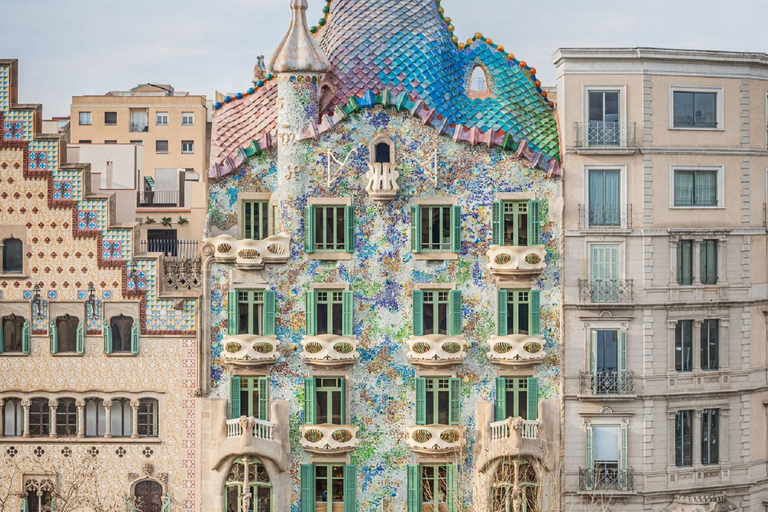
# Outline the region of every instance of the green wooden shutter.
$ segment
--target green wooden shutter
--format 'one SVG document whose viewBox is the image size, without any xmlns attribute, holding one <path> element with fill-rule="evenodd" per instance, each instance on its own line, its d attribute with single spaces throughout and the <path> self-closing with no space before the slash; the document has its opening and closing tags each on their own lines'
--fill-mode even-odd
<svg viewBox="0 0 768 512">
<path fill-rule="evenodd" d="M 414 464 L 409 464 L 407 467 L 407 498 L 408 512 L 422 512 L 422 493 L 421 470 L 420 465 Z"/>
<path fill-rule="evenodd" d="M 230 419 L 235 419 L 241 417 L 241 404 L 240 400 L 241 384 L 241 378 L 237 376 L 232 376 L 230 380 Z"/>
<path fill-rule="evenodd" d="M 78 326 L 76 332 L 76 354 L 84 354 L 84 326 L 82 322 L 78 322 Z"/>
<path fill-rule="evenodd" d="M 238 327 L 238 291 L 233 289 L 228 291 L 228 314 L 227 335 L 237 335 L 239 330 Z"/>
<path fill-rule="evenodd" d="M 112 339 L 112 333 L 109 324 L 108 320 L 104 320 L 102 330 L 104 345 L 104 354 L 112 354 L 113 350 Z"/>
<path fill-rule="evenodd" d="M 421 377 L 416 377 L 416 425 L 426 425 L 426 379 Z"/>
<path fill-rule="evenodd" d="M 353 334 L 354 317 L 353 312 L 353 292 L 348 290 L 342 291 L 342 336 L 352 336 Z"/>
<path fill-rule="evenodd" d="M 449 293 L 449 308 L 450 312 L 449 323 L 449 335 L 456 336 L 460 336 L 462 333 L 463 322 L 462 309 L 462 292 L 459 290 L 451 290 Z"/>
<path fill-rule="evenodd" d="M 315 512 L 315 473 L 313 464 L 301 464 L 301 512 Z"/>
<path fill-rule="evenodd" d="M 708 284 L 712 285 L 717 283 L 717 240 L 704 240 L 700 246 L 700 280 L 702 284 Z"/>
<path fill-rule="evenodd" d="M 305 209 L 305 225 L 304 223 L 305 230 L 304 234 L 305 250 L 306 253 L 313 253 L 315 249 L 315 206 L 306 206 Z"/>
<path fill-rule="evenodd" d="M 346 403 L 346 377 L 340 377 L 341 411 L 341 423 L 344 425 L 348 424 L 347 418 Z"/>
<path fill-rule="evenodd" d="M 495 414 L 495 421 L 500 421 L 506 419 L 507 416 L 506 411 L 506 378 L 502 377 L 497 377 L 496 380 Z"/>
<path fill-rule="evenodd" d="M 264 313 L 263 318 L 263 336 L 271 336 L 275 335 L 275 290 L 264 290 L 263 295 L 263 308 Z"/>
<path fill-rule="evenodd" d="M 538 420 L 538 378 L 534 377 L 527 378 L 527 420 Z"/>
<path fill-rule="evenodd" d="M 540 290 L 531 290 L 529 293 L 529 333 L 532 335 L 541 335 L 541 309 Z"/>
<path fill-rule="evenodd" d="M 131 353 L 137 356 L 140 352 L 140 348 L 139 344 L 140 340 L 140 319 L 134 319 L 131 330 Z"/>
<path fill-rule="evenodd" d="M 423 290 L 413 290 L 413 336 L 423 336 L 424 329 L 423 314 Z"/>
<path fill-rule="evenodd" d="M 446 499 L 448 512 L 458 512 L 462 504 L 458 503 L 460 499 L 458 491 L 458 472 L 455 464 L 446 464 L 447 488 L 447 494 Z"/>
<path fill-rule="evenodd" d="M 626 394 L 627 390 L 626 371 L 626 331 L 619 331 L 618 362 L 618 392 L 621 394 Z"/>
<path fill-rule="evenodd" d="M 55 320 L 51 320 L 49 324 L 50 353 L 54 354 L 58 353 L 58 338 L 57 329 L 55 324 Z"/>
<path fill-rule="evenodd" d="M 420 206 L 411 206 L 411 251 L 414 253 L 419 253 L 421 250 L 421 235 L 420 212 Z"/>
<path fill-rule="evenodd" d="M 461 417 L 461 382 L 459 378 L 449 378 L 449 395 L 450 399 L 449 422 L 450 425 L 459 425 Z"/>
<path fill-rule="evenodd" d="M 27 496 L 23 496 L 21 500 L 21 507 L 20 512 L 28 512 L 29 508 L 28 507 L 28 498 Z"/>
<path fill-rule="evenodd" d="M 508 332 L 508 317 L 507 313 L 508 301 L 508 290 L 498 290 L 497 295 L 497 336 L 506 336 Z"/>
<path fill-rule="evenodd" d="M 618 448 L 619 452 L 619 490 L 623 491 L 627 490 L 627 460 L 628 438 L 627 425 L 622 423 L 619 428 L 619 438 L 618 442 L 619 444 Z"/>
<path fill-rule="evenodd" d="M 30 353 L 31 342 L 31 338 L 30 325 L 29 319 L 25 319 L 24 324 L 22 330 L 22 353 L 26 354 Z"/>
<path fill-rule="evenodd" d="M 258 390 L 259 394 L 258 413 L 258 419 L 268 421 L 269 389 L 269 376 L 258 377 Z"/>
<path fill-rule="evenodd" d="M 541 233 L 540 210 L 540 201 L 533 200 L 528 203 L 528 235 L 529 246 L 541 245 Z"/>
<path fill-rule="evenodd" d="M 451 233 L 451 252 L 460 253 L 461 249 L 461 210 L 460 206 L 452 206 L 450 211 Z"/>
<path fill-rule="evenodd" d="M 502 246 L 504 245 L 503 234 L 502 215 L 503 217 L 503 203 L 500 201 L 494 201 L 492 205 L 492 245 Z"/>
<path fill-rule="evenodd" d="M 356 469 L 356 464 L 346 464 L 344 467 L 344 497 L 343 512 L 357 512 L 356 505 L 356 492 L 357 488 Z"/>
<path fill-rule="evenodd" d="M 305 396 L 304 407 L 305 424 L 310 425 L 316 424 L 316 410 L 315 406 L 316 398 L 316 390 L 315 379 L 311 377 L 304 379 L 304 392 Z"/>
<path fill-rule="evenodd" d="M 585 489 L 590 491 L 594 489 L 594 464 L 593 441 L 593 431 L 591 425 L 587 425 L 585 435 L 586 436 L 585 441 L 586 448 L 585 449 L 586 460 L 585 462 L 587 473 L 585 477 Z"/>
<path fill-rule="evenodd" d="M 597 371 L 597 331 L 593 329 L 590 333 L 590 362 L 589 360 L 590 367 L 590 371 L 594 376 Z"/>
<path fill-rule="evenodd" d="M 345 206 L 345 216 L 344 220 L 345 226 L 345 252 L 350 253 L 354 252 L 355 238 L 355 225 L 354 206 Z"/>
<path fill-rule="evenodd" d="M 306 292 L 306 332 L 307 336 L 315 336 L 317 332 L 316 321 L 316 299 L 317 295 L 315 290 L 310 290 Z"/>
</svg>

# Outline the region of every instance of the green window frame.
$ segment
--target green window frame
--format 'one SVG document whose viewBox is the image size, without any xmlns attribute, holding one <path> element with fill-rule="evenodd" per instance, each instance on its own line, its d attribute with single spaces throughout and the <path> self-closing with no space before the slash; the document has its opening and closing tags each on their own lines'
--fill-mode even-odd
<svg viewBox="0 0 768 512">
<path fill-rule="evenodd" d="M 457 512 L 460 508 L 458 489 L 458 471 L 455 464 L 412 464 L 407 466 L 407 512 L 414 512 L 430 511 L 435 512 Z"/>
<path fill-rule="evenodd" d="M 705 409 L 702 412 L 701 429 L 702 427 L 701 440 L 701 461 L 702 465 L 714 465 L 719 463 L 719 409 Z"/>
<path fill-rule="evenodd" d="M 679 240 L 677 243 L 677 283 L 680 285 L 693 285 L 693 240 Z"/>
<path fill-rule="evenodd" d="M 413 335 L 418 336 L 437 334 L 456 336 L 461 336 L 463 328 L 462 303 L 462 294 L 460 290 L 414 290 L 413 295 Z"/>
<path fill-rule="evenodd" d="M 530 420 L 538 420 L 538 379 L 534 377 L 497 377 L 496 382 L 495 420 L 500 421 L 510 417 L 519 417 Z"/>
<path fill-rule="evenodd" d="M 497 335 L 502 336 L 519 334 L 536 335 L 541 335 L 541 325 L 540 290 L 499 290 L 497 298 Z"/>
<path fill-rule="evenodd" d="M 241 376 L 232 376 L 230 380 L 230 419 L 235 419 L 241 416 L 253 417 L 261 420 L 268 421 L 269 411 L 269 376 L 263 376 L 245 377 Z"/>
<path fill-rule="evenodd" d="M 355 464 L 301 464 L 301 512 L 339 512 L 339 504 L 344 512 L 356 512 L 357 506 L 356 496 L 357 486 L 357 473 Z"/>
<path fill-rule="evenodd" d="M 29 319 L 13 314 L 0 318 L 0 354 L 7 353 L 16 353 L 29 354 L 31 340 Z"/>
<path fill-rule="evenodd" d="M 437 377 L 416 377 L 416 425 L 423 425 L 438 424 L 445 425 L 459 425 L 461 418 L 461 382 L 459 378 Z"/>
<path fill-rule="evenodd" d="M 494 201 L 492 207 L 493 245 L 502 246 L 533 246 L 541 244 L 540 205 L 540 201 Z"/>
<path fill-rule="evenodd" d="M 251 493 L 251 512 L 272 512 L 274 508 L 274 494 L 267 470 L 260 459 L 251 456 L 248 464 L 249 482 L 247 491 Z M 242 458 L 238 458 L 233 463 L 226 480 L 224 498 L 224 509 L 228 511 L 243 512 L 242 503 L 245 470 Z M 129 512 L 134 512 L 132 508 Z"/>
<path fill-rule="evenodd" d="M 249 334 L 263 336 L 275 336 L 275 290 L 246 290 L 236 289 L 228 291 L 228 335 Z"/>
<path fill-rule="evenodd" d="M 353 336 L 354 324 L 353 299 L 353 292 L 349 290 L 317 289 L 306 292 L 306 331 L 308 336 L 324 335 Z"/>
<path fill-rule="evenodd" d="M 628 490 L 628 477 L 627 472 L 628 464 L 628 427 L 625 422 L 618 425 L 591 424 L 586 427 L 585 438 L 585 450 L 587 475 L 585 483 L 586 490 L 600 490 L 604 484 L 610 489 L 617 488 L 617 490 L 624 491 Z M 618 460 L 600 460 L 595 455 L 600 455 L 595 430 L 600 429 L 613 429 L 617 429 L 617 452 Z"/>
<path fill-rule="evenodd" d="M 256 240 L 267 238 L 269 231 L 269 201 L 265 200 L 243 200 L 241 203 L 241 231 L 243 239 Z"/>
<path fill-rule="evenodd" d="M 304 423 L 308 425 L 323 424 L 347 425 L 346 394 L 346 377 L 311 377 L 305 379 Z"/>
<path fill-rule="evenodd" d="M 305 252 L 310 253 L 326 253 L 331 252 L 335 253 L 344 252 L 350 253 L 354 252 L 355 227 L 354 212 L 354 206 L 332 205 L 310 205 L 305 208 Z"/>
<path fill-rule="evenodd" d="M 706 285 L 713 285 L 717 284 L 718 278 L 718 240 L 703 240 L 700 245 L 700 283 Z"/>
<path fill-rule="evenodd" d="M 447 252 L 459 253 L 461 249 L 461 206 L 439 205 L 414 205 L 411 209 L 411 249 L 413 253 Z"/>
</svg>

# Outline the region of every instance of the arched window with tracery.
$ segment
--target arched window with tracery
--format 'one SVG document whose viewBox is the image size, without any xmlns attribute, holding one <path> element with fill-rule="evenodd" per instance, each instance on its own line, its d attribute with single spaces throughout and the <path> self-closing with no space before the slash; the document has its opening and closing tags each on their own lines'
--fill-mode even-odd
<svg viewBox="0 0 768 512">
<path fill-rule="evenodd" d="M 112 344 L 112 352 L 120 353 L 121 352 L 131 352 L 131 343 L 134 320 L 130 317 L 121 314 L 121 315 L 110 318 L 110 324 Z"/>
<path fill-rule="evenodd" d="M 134 496 L 136 507 L 136 512 L 161 512 L 163 503 L 163 490 L 161 484 L 153 480 L 143 480 L 134 484 Z"/>
<path fill-rule="evenodd" d="M 505 459 L 499 463 L 494 474 L 491 500 L 493 505 L 491 509 L 495 512 L 514 512 L 518 510 L 522 512 L 539 512 L 539 485 L 535 468 L 526 458 L 517 460 Z M 520 508 L 515 508 L 516 500 L 520 500 Z M 515 488 L 519 488 L 520 492 L 516 496 Z"/>
<path fill-rule="evenodd" d="M 48 479 L 30 479 L 25 482 L 24 493 L 23 497 L 26 501 L 26 508 L 22 509 L 28 512 L 49 512 L 55 509 L 53 503 L 54 499 L 53 490 L 54 492 L 53 483 Z"/>
<path fill-rule="evenodd" d="M 225 512 L 273 512 L 272 486 L 266 469 L 259 459 L 250 457 L 244 457 L 238 459 L 233 463 L 227 476 L 225 492 Z M 248 504 L 244 500 L 245 496 L 249 491 Z"/>
<path fill-rule="evenodd" d="M 0 352 L 22 352 L 23 348 L 23 339 L 25 335 L 25 325 L 26 321 L 23 317 L 13 314 L 0 318 L 0 337 L 2 337 L 0 344 Z"/>
</svg>

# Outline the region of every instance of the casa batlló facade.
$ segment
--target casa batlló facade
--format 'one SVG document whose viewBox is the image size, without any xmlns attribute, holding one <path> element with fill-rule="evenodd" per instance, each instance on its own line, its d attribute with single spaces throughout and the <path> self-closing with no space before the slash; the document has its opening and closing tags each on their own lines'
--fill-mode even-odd
<svg viewBox="0 0 768 512">
<path fill-rule="evenodd" d="M 438 1 L 328 2 L 318 26 L 307 27 L 305 0 L 293 0 L 291 27 L 251 89 L 216 103 L 212 131 L 209 214 L 203 256 L 205 278 L 203 336 L 210 341 L 210 389 L 203 416 L 211 422 L 203 432 L 202 490 L 209 511 L 383 511 L 542 510 L 557 504 L 559 444 L 559 223 L 562 210 L 558 135 L 553 109 L 530 67 L 482 35 L 460 44 Z"/>
</svg>

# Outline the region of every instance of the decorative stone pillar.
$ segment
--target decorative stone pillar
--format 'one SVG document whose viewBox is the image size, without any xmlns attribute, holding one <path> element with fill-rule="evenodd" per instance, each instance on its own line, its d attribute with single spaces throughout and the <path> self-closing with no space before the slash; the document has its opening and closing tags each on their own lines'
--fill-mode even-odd
<svg viewBox="0 0 768 512">
<path fill-rule="evenodd" d="M 50 422 L 49 420 L 50 427 L 49 438 L 57 438 L 57 417 L 58 399 L 50 399 L 49 402 L 49 414 Z"/>
<path fill-rule="evenodd" d="M 695 409 L 693 416 L 693 425 L 691 434 L 693 446 L 693 467 L 701 466 L 701 458 L 702 456 L 701 447 L 702 419 L 701 421 L 702 413 L 702 409 Z"/>
<path fill-rule="evenodd" d="M 85 438 L 85 421 L 84 414 L 86 403 L 84 399 L 77 399 L 75 403 L 77 410 L 77 438 Z"/>
<path fill-rule="evenodd" d="M 692 274 L 693 278 L 692 280 L 693 284 L 701 284 L 701 278 L 702 280 L 700 263 L 701 261 L 701 251 L 702 243 L 703 239 L 698 238 L 693 241 L 693 263 Z"/>
<path fill-rule="evenodd" d="M 522 489 L 520 485 L 519 460 L 515 459 L 513 462 L 513 473 L 514 471 L 513 479 L 513 508 L 514 512 L 521 512 L 522 508 Z"/>
<path fill-rule="evenodd" d="M 109 439 L 113 437 L 111 431 L 111 414 L 112 400 L 103 400 L 103 406 L 105 410 L 105 432 L 104 437 Z"/>
<path fill-rule="evenodd" d="M 132 431 L 131 438 L 139 438 L 138 431 L 138 411 L 140 403 L 139 399 L 131 399 L 130 404 L 132 411 Z"/>
<path fill-rule="evenodd" d="M 247 456 L 243 456 L 243 466 L 244 470 L 243 485 L 242 489 L 243 489 L 242 501 L 243 505 L 243 510 L 247 511 L 250 510 L 250 504 L 252 496 L 250 491 L 249 472 L 249 456 L 245 455 Z"/>
<path fill-rule="evenodd" d="M 692 334 L 693 348 L 692 346 L 693 354 L 693 371 L 697 371 L 701 370 L 701 333 L 702 329 L 703 321 L 702 319 L 697 319 L 693 321 L 693 328 L 694 332 Z"/>
<path fill-rule="evenodd" d="M 29 428 L 30 430 L 29 421 L 29 417 L 31 402 L 29 399 L 25 399 L 20 402 L 23 408 L 23 416 L 24 414 L 23 423 L 23 435 L 22 437 L 26 438 L 30 438 Z"/>
</svg>

